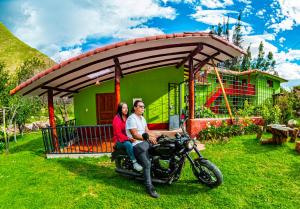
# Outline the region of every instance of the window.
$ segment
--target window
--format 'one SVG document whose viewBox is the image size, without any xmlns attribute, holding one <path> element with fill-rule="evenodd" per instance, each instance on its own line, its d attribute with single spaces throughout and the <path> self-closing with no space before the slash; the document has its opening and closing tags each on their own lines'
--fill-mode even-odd
<svg viewBox="0 0 300 209">
<path fill-rule="evenodd" d="M 273 87 L 273 81 L 271 80 L 267 80 L 267 86 L 269 87 Z"/>
</svg>

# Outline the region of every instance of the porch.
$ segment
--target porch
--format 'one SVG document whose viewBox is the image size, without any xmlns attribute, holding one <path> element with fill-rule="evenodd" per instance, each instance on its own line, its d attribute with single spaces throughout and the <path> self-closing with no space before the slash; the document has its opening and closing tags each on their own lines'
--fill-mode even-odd
<svg viewBox="0 0 300 209">
<path fill-rule="evenodd" d="M 76 154 L 80 156 L 80 154 L 87 154 L 91 156 L 95 156 L 104 155 L 110 154 L 113 150 L 114 143 L 113 140 L 113 129 L 111 124 L 104 124 L 92 126 L 78 126 L 72 123 L 70 126 L 69 124 L 56 126 L 56 128 L 48 127 L 42 129 L 42 133 L 44 145 L 47 157 L 52 157 L 57 154 L 61 155 L 70 156 Z M 162 134 L 173 138 L 176 133 L 181 133 L 183 132 L 179 129 L 175 130 L 150 130 L 150 134 L 156 135 L 158 136 Z"/>
</svg>

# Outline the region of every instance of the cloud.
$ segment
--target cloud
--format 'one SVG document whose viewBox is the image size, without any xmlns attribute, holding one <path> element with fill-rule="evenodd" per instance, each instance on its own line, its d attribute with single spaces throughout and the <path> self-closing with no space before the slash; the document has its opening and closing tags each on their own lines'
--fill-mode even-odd
<svg viewBox="0 0 300 209">
<path fill-rule="evenodd" d="M 285 37 L 281 37 L 278 39 L 280 46 L 283 46 L 284 41 L 285 43 L 286 38 Z"/>
<path fill-rule="evenodd" d="M 224 7 L 229 6 L 233 5 L 233 1 L 231 0 L 201 0 L 201 5 L 206 7 L 209 8 L 226 8 Z"/>
<path fill-rule="evenodd" d="M 276 0 L 270 5 L 276 12 L 276 23 L 272 24 L 268 27 L 272 29 L 277 33 L 281 31 L 290 30 L 294 27 L 300 25 L 300 1 L 294 0 Z"/>
<path fill-rule="evenodd" d="M 38 49 L 55 59 L 61 57 L 56 54 L 61 53 L 64 58 L 66 53 L 71 55 L 75 52 L 74 48 L 82 46 L 89 37 L 104 38 L 131 38 L 146 35 L 160 34 L 164 32 L 156 27 L 147 27 L 148 21 L 154 18 L 162 18 L 171 20 L 175 19 L 176 15 L 175 9 L 169 6 L 163 6 L 156 0 L 149 0 L 137 1 L 129 0 L 125 1 L 121 0 L 105 0 L 91 1 L 87 0 L 79 1 L 60 1 L 58 0 L 48 1 L 28 0 L 24 2 L 20 0 L 17 0 L 20 6 L 10 11 L 12 16 L 17 16 L 23 18 L 16 18 L 11 27 L 14 34 L 22 40 L 33 47 Z M 61 50 L 63 48 L 70 48 L 71 52 L 67 53 Z"/>
<path fill-rule="evenodd" d="M 251 35 L 243 36 L 243 42 L 242 44 L 243 48 L 247 48 L 250 44 L 251 48 L 252 57 L 257 57 L 258 53 L 258 49 L 260 42 L 263 42 L 265 51 L 267 54 L 270 50 L 271 51 L 274 53 L 275 53 L 278 51 L 277 47 L 272 44 L 269 42 L 267 41 L 271 41 L 275 40 L 275 36 L 272 34 L 264 34 L 260 35 Z"/>
<path fill-rule="evenodd" d="M 276 54 L 277 58 L 277 61 L 281 63 L 282 62 L 283 62 L 300 61 L 300 50 L 290 49 L 289 48 L 288 52 L 280 52 Z"/>
<path fill-rule="evenodd" d="M 225 21 L 227 21 L 227 16 L 230 14 L 238 14 L 238 12 L 237 11 L 229 10 L 203 10 L 201 6 L 197 6 L 195 9 L 196 12 L 190 16 L 198 22 L 204 23 L 210 25 L 216 25 L 219 23 L 223 23 L 225 18 Z M 230 17 L 229 18 L 229 24 L 236 24 L 238 20 L 234 18 Z M 242 21 L 241 20 L 242 25 L 249 25 L 249 24 Z"/>
<path fill-rule="evenodd" d="M 283 62 L 285 63 L 281 63 L 277 64 L 276 69 L 276 70 L 280 76 L 288 80 L 300 80 L 300 65 L 296 64 L 297 63 Z M 291 85 L 286 85 L 289 86 Z"/>
<path fill-rule="evenodd" d="M 300 83 L 300 65 L 296 63 L 298 62 L 296 61 L 300 61 L 300 50 L 291 49 L 287 51 L 288 52 L 282 51 L 278 52 L 278 48 L 274 45 L 269 42 L 276 40 L 275 39 L 275 35 L 273 34 L 263 34 L 261 35 L 253 35 L 243 36 L 244 42 L 242 43 L 244 48 L 249 47 L 247 46 L 251 45 L 251 49 L 252 57 L 253 59 L 257 58 L 258 52 L 258 48 L 261 41 L 264 43 L 264 48 L 265 54 L 266 56 L 269 51 L 273 52 L 276 63 L 275 69 L 281 77 L 285 78 L 286 79 L 290 81 L 282 86 L 286 87 L 290 87 Z"/>
<path fill-rule="evenodd" d="M 263 19 L 264 17 L 264 15 L 266 11 L 265 9 L 263 9 L 259 10 L 256 14 L 259 18 Z"/>
<path fill-rule="evenodd" d="M 239 0 L 237 1 L 245 4 L 251 4 L 253 2 L 250 0 Z"/>
<path fill-rule="evenodd" d="M 83 52 L 81 47 L 76 47 L 74 48 L 69 49 L 65 50 L 62 50 L 55 53 L 52 57 L 55 61 L 59 63 L 60 62 L 69 58 L 72 57 L 76 56 L 82 53 Z"/>
<path fill-rule="evenodd" d="M 279 23 L 275 23 L 269 26 L 268 28 L 274 29 L 274 30 L 277 34 L 279 31 L 292 30 L 294 25 L 294 21 L 291 19 L 289 18 L 287 18 L 285 19 Z"/>
<path fill-rule="evenodd" d="M 114 33 L 114 37 L 122 39 L 129 39 L 135 37 L 143 37 L 153 35 L 157 35 L 165 33 L 160 29 L 158 28 L 150 28 L 146 26 L 142 26 L 144 27 L 132 28 L 128 28 L 121 30 L 119 30 L 115 35 Z"/>
</svg>

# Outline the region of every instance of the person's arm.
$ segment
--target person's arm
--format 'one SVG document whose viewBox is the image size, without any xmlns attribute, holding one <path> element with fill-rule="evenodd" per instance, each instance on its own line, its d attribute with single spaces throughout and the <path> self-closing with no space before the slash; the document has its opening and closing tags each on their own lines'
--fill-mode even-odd
<svg viewBox="0 0 300 209">
<path fill-rule="evenodd" d="M 145 128 L 145 133 L 148 133 L 149 135 L 149 141 L 153 144 L 157 144 L 157 141 L 155 136 L 151 134 L 149 134 L 149 130 L 147 126 L 147 124 Z"/>
<path fill-rule="evenodd" d="M 143 140 L 143 139 L 142 135 L 139 134 L 136 128 L 132 128 L 134 129 L 129 129 L 130 132 L 134 139 Z"/>
<path fill-rule="evenodd" d="M 129 138 L 129 137 L 123 133 L 121 128 L 122 124 L 122 121 L 120 119 L 116 118 L 115 118 L 113 122 L 113 126 L 114 134 L 119 142 L 123 142 L 130 139 Z"/>
</svg>

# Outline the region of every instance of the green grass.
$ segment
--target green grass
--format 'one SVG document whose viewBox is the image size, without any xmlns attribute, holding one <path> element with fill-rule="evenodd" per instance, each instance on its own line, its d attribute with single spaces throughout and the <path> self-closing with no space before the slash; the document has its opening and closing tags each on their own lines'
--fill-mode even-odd
<svg viewBox="0 0 300 209">
<path fill-rule="evenodd" d="M 157 190 L 162 197 L 158 199 L 153 199 L 146 195 L 142 183 L 119 176 L 114 171 L 114 166 L 107 157 L 88 159 L 44 159 L 42 140 L 40 132 L 27 135 L 16 143 L 12 143 L 10 148 L 11 152 L 7 157 L 4 153 L 0 155 L 0 208 L 173 208 L 286 208 L 299 208 L 300 202 L 300 157 L 294 150 L 294 144 L 287 143 L 282 146 L 260 145 L 253 135 L 232 138 L 227 144 L 207 144 L 203 154 L 220 168 L 224 176 L 224 184 L 215 189 L 210 189 L 198 183 L 192 173 L 189 164 L 187 163 L 180 180 L 172 185 L 157 185 Z"/>
<path fill-rule="evenodd" d="M 20 40 L 16 37 L 0 22 L 0 61 L 4 62 L 6 65 L 6 69 L 11 73 L 15 72 L 16 68 L 28 58 L 37 57 L 44 61 L 46 65 L 46 67 L 50 67 L 56 63 L 44 54 L 37 50 L 29 46 Z"/>
</svg>

